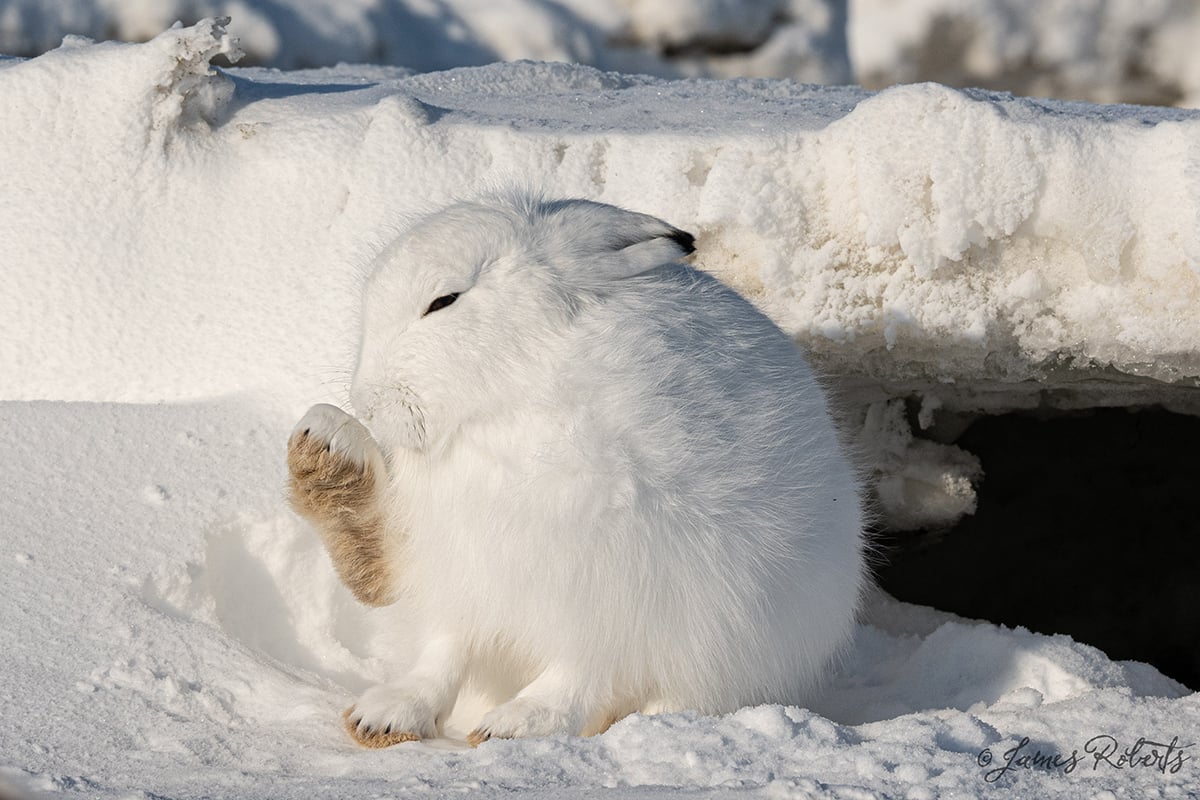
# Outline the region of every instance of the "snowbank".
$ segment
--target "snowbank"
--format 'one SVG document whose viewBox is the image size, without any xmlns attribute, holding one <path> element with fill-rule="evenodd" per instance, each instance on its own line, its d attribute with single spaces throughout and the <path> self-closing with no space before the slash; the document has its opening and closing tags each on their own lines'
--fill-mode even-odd
<svg viewBox="0 0 1200 800">
<path fill-rule="evenodd" d="M 207 59 L 232 45 L 209 23 L 170 32 L 141 47 L 75 41 L 38 59 L 0 66 L 3 104 L 0 203 L 9 291 L 0 296 L 0 359 L 8 398 L 160 402 L 251 392 L 285 398 L 290 412 L 337 392 L 354 348 L 358 275 L 374 250 L 405 216 L 506 181 L 530 182 L 552 195 L 587 196 L 655 214 L 698 234 L 698 262 L 756 300 L 805 346 L 839 389 L 846 419 L 886 483 L 884 511 L 895 520 L 938 523 L 972 508 L 974 466 L 954 448 L 913 441 L 899 400 L 917 398 L 924 427 L 949 414 L 1028 408 L 1155 404 L 1198 412 L 1200 264 L 1200 115 L 1177 110 L 1068 104 L 917 84 L 878 93 L 764 81 L 671 83 L 560 64 L 521 63 L 416 75 L 377 66 L 285 73 L 256 70 L 205 73 Z"/>
<path fill-rule="evenodd" d="M 745 788 L 767 795 L 850 796 L 861 790 L 914 798 L 987 791 L 984 748 L 997 763 L 1027 735 L 1032 749 L 1081 755 L 1079 769 L 1021 769 L 995 778 L 1034 797 L 1196 790 L 1195 764 L 1117 770 L 1084 752 L 1093 735 L 1189 744 L 1200 738 L 1198 697 L 1144 665 L 1114 663 L 1083 644 L 962 620 L 878 598 L 824 704 L 810 711 L 766 706 L 721 718 L 631 718 L 597 739 L 490 743 L 472 752 L 445 741 L 362 754 L 341 736 L 336 713 L 363 683 L 386 673 L 391 611 L 368 615 L 337 584 L 315 538 L 282 506 L 282 446 L 293 420 L 310 402 L 340 399 L 354 347 L 358 286 L 365 263 L 406 216 L 499 183 L 529 182 L 554 195 L 585 195 L 658 215 L 698 234 L 699 263 L 748 293 L 814 354 L 878 468 L 888 513 L 945 519 L 970 506 L 971 457 L 913 437 L 901 403 L 921 396 L 920 425 L 936 426 L 944 413 L 1054 405 L 1164 401 L 1193 412 L 1197 362 L 1197 113 L 1032 101 L 926 85 L 872 93 L 763 81 L 669 83 L 564 65 L 522 63 L 418 75 L 379 66 L 298 72 L 208 69 L 207 60 L 232 48 L 220 25 L 208 21 L 137 45 L 70 43 L 33 61 L 0 61 L 0 264 L 0 400 L 5 553 L 0 559 L 3 780 L 46 791 L 293 797 L 379 792 L 429 795 L 622 787 L 627 797 Z"/>
</svg>

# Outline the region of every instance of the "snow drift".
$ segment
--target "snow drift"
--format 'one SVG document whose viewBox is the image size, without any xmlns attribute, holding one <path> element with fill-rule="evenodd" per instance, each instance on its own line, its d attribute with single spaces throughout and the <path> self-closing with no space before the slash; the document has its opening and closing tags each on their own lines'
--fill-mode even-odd
<svg viewBox="0 0 1200 800">
<path fill-rule="evenodd" d="M 902 522 L 945 521 L 970 510 L 977 464 L 966 452 L 914 437 L 902 404 L 919 400 L 918 426 L 936 426 L 941 415 L 1034 407 L 1158 403 L 1196 413 L 1200 231 L 1200 113 L 1059 103 L 919 84 L 876 93 L 766 81 L 668 82 L 558 64 L 515 63 L 418 75 L 389 67 L 347 67 L 291 73 L 210 69 L 209 58 L 234 49 L 219 22 L 207 21 L 136 46 L 75 41 L 33 60 L 0 60 L 0 265 L 0 359 L 5 519 L 0 660 L 6 706 L 0 737 L 6 777 L 28 788 L 120 796 L 135 788 L 161 795 L 311 796 L 315 791 L 492 792 L 567 786 L 746 788 L 830 797 L 863 789 L 916 798 L 983 788 L 985 748 L 997 759 L 1028 735 L 1035 749 L 1082 753 L 1093 735 L 1187 744 L 1200 737 L 1196 696 L 1142 664 L 1116 664 L 1083 644 L 953 618 L 879 599 L 857 634 L 855 654 L 814 712 L 763 706 L 721 719 L 632 717 L 599 739 L 501 742 L 467 753 L 438 742 L 365 757 L 339 738 L 336 710 L 386 667 L 377 656 L 396 620 L 365 613 L 338 586 L 314 539 L 282 506 L 282 446 L 293 420 L 312 402 L 339 398 L 354 351 L 358 286 L 365 263 L 407 216 L 499 184 L 530 183 L 550 195 L 586 196 L 659 216 L 698 235 L 698 263 L 746 293 L 807 348 L 834 385 L 844 418 L 876 471 L 885 513 Z M 1043 798 L 1101 791 L 1195 790 L 1194 767 L 1119 770 L 1088 760 L 1077 772 L 1025 769 L 996 777 Z"/>
<path fill-rule="evenodd" d="M 698 263 L 755 300 L 803 345 L 840 390 L 848 426 L 860 431 L 874 467 L 893 479 L 883 510 L 909 525 L 945 521 L 972 507 L 970 458 L 945 446 L 913 441 L 896 399 L 917 398 L 924 426 L 943 413 L 1158 403 L 1194 414 L 1197 404 L 1200 265 L 1200 115 L 1187 111 L 1061 104 L 922 84 L 869 93 L 764 81 L 671 83 L 558 64 L 521 63 L 416 75 L 380 67 L 295 72 L 209 71 L 206 59 L 233 46 L 212 22 L 170 32 L 141 47 L 75 41 L 38 59 L 0 67 L 4 181 L 0 196 L 10 291 L 0 297 L 0 355 L 11 399 L 176 401 L 240 392 L 267 392 L 299 408 L 329 395 L 325 382 L 349 366 L 354 344 L 357 276 L 373 251 L 406 216 L 502 183 L 532 183 L 549 195 L 590 197 L 659 216 L 698 235 Z"/>
</svg>

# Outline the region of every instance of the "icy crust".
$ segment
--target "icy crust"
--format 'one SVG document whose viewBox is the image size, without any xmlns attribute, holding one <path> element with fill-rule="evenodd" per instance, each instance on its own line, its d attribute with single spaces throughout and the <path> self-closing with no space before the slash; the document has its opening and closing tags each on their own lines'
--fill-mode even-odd
<svg viewBox="0 0 1200 800">
<path fill-rule="evenodd" d="M 1105 369 L 1167 381 L 1196 378 L 1200 367 L 1193 345 L 1200 330 L 1180 313 L 1197 298 L 1200 233 L 1195 221 L 1200 188 L 1194 173 L 1196 118 L 1144 109 L 1107 109 L 1034 101 L 927 85 L 894 88 L 870 98 L 814 136 L 801 138 L 790 185 L 801 222 L 779 230 L 771 263 L 736 271 L 734 282 L 761 282 L 762 302 L 836 373 L 869 374 L 882 381 L 927 380 L 948 385 L 990 380 L 1011 384 L 1037 379 L 1046 387 L 1083 378 L 1103 378 Z M 751 229 L 774 209 L 772 200 L 751 201 L 716 224 Z M 769 158 L 747 165 L 749 185 L 768 180 Z"/>
<path fill-rule="evenodd" d="M 10 81 L 48 93 L 38 97 L 37 90 L 28 98 L 43 100 L 38 110 L 55 114 L 57 128 L 66 127 L 73 117 L 82 117 L 92 124 L 108 119 L 110 128 L 124 128 L 134 137 L 149 141 L 168 136 L 174 128 L 205 122 L 214 122 L 217 111 L 232 97 L 232 84 L 211 67 L 210 61 L 219 54 L 235 61 L 243 55 L 225 29 L 229 18 L 207 19 L 187 29 L 177 24 L 144 46 L 132 51 L 111 43 L 98 44 L 82 36 L 66 36 L 61 47 L 31 61 L 14 65 L 15 73 L 4 73 L 4 84 L 11 91 Z M 56 96 L 52 94 L 61 81 L 69 81 L 73 89 Z M 23 96 L 8 94 L 13 101 Z"/>
<path fill-rule="evenodd" d="M 1085 643 L 964 619 L 879 596 L 873 600 L 822 700 L 809 710 L 768 704 L 716 718 L 687 714 L 628 717 L 599 737 L 493 741 L 471 750 L 460 739 L 467 729 L 452 718 L 447 738 L 365 752 L 341 729 L 339 714 L 367 684 L 404 669 L 403 610 L 364 608 L 340 585 L 316 535 L 283 507 L 281 488 L 285 478 L 281 447 L 292 421 L 244 401 L 191 404 L 0 403 L 0 485 L 5 486 L 5 548 L 0 559 L 0 671 L 6 706 L 0 721 L 0 789 L 107 798 L 220 796 L 245 798 L 514 796 L 711 797 L 738 791 L 752 797 L 957 797 L 1009 790 L 1022 797 L 1184 796 L 1197 789 L 1195 743 L 1200 740 L 1200 698 L 1143 664 L 1112 661 Z M 1177 736 L 1186 761 L 1118 768 L 1084 753 L 1088 742 L 1103 735 L 1130 749 L 1140 738 L 1167 743 Z M 1021 767 L 988 777 L 1026 736 L 1033 750 L 1082 756 L 1074 770 Z"/>
</svg>

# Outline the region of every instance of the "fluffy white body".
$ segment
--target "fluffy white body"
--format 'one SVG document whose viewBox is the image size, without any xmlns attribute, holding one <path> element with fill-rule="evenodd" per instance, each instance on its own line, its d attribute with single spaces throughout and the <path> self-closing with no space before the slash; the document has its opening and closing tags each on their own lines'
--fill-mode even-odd
<svg viewBox="0 0 1200 800">
<path fill-rule="evenodd" d="M 691 249 L 691 237 L 654 218 L 587 201 L 550 202 L 515 196 L 482 203 L 457 205 L 421 221 L 382 254 L 365 292 L 362 344 L 350 396 L 364 427 L 330 406 L 317 406 L 298 426 L 358 464 L 382 464 L 376 492 L 394 598 L 412 606 L 424 644 L 411 674 L 398 684 L 370 689 L 351 711 L 352 732 L 404 731 L 420 737 L 435 736 L 468 682 L 495 703 L 471 739 L 594 732 L 627 713 L 693 709 L 714 714 L 762 702 L 803 703 L 849 637 L 864 578 L 860 489 L 827 410 L 824 392 L 792 341 L 749 303 L 708 275 L 679 262 Z"/>
</svg>

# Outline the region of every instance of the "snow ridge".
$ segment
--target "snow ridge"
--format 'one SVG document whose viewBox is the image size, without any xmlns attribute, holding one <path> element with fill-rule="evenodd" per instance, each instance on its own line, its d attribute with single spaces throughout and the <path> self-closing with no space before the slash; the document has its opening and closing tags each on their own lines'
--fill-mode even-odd
<svg viewBox="0 0 1200 800">
<path fill-rule="evenodd" d="M 244 55 L 235 41 L 226 31 L 230 17 L 205 19 L 186 29 L 178 22 L 153 42 L 174 63 L 153 81 L 159 94 L 152 113 L 151 130 L 169 129 L 192 124 L 198 121 L 213 123 L 219 111 L 233 95 L 232 81 L 213 70 L 210 63 L 216 55 L 224 55 L 234 63 Z"/>
</svg>

